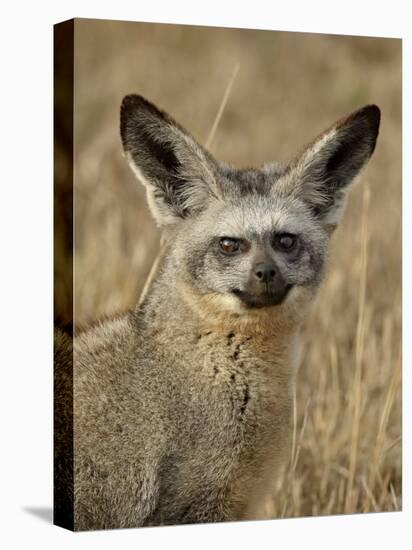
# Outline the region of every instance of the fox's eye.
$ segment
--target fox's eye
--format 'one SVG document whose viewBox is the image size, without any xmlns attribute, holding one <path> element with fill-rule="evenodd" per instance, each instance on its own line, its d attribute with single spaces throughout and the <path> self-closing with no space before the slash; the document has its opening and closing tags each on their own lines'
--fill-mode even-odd
<svg viewBox="0 0 412 550">
<path fill-rule="evenodd" d="M 275 245 L 279 250 L 286 251 L 290 251 L 294 249 L 297 243 L 297 238 L 295 235 L 287 233 L 283 233 L 275 236 Z"/>
<path fill-rule="evenodd" d="M 221 250 L 226 254 L 233 254 L 237 253 L 240 249 L 240 244 L 239 240 L 231 238 L 224 237 L 220 239 L 219 244 Z"/>
</svg>

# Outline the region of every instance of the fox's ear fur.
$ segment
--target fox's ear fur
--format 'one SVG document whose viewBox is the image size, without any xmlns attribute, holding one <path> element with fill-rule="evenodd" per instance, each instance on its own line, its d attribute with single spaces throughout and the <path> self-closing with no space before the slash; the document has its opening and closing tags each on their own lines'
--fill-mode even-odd
<svg viewBox="0 0 412 550">
<path fill-rule="evenodd" d="M 288 178 L 290 187 L 310 206 L 313 212 L 326 225 L 333 227 L 338 224 L 342 216 L 346 201 L 347 192 L 351 183 L 371 156 L 374 150 L 379 130 L 380 120 L 380 109 L 374 105 L 369 105 L 353 113 L 349 116 L 339 121 L 321 135 L 305 149 L 303 153 L 291 164 Z"/>
<path fill-rule="evenodd" d="M 206 151 L 182 128 L 168 115 L 140 96 L 136 95 L 128 95 L 122 100 L 120 129 L 123 146 L 129 162 L 138 179 L 146 186 L 149 204 L 155 219 L 160 226 L 172 224 L 197 212 L 204 208 L 210 196 L 217 196 L 218 192 L 213 171 L 213 161 Z"/>
</svg>

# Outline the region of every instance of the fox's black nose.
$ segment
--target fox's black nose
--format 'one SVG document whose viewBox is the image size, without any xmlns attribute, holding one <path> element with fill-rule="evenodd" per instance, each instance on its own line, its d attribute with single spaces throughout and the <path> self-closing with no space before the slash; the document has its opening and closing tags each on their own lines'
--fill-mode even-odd
<svg viewBox="0 0 412 550">
<path fill-rule="evenodd" d="M 272 262 L 263 262 L 256 265 L 254 269 L 254 273 L 256 278 L 260 281 L 266 283 L 273 281 L 276 276 L 277 272 L 276 267 Z"/>
</svg>

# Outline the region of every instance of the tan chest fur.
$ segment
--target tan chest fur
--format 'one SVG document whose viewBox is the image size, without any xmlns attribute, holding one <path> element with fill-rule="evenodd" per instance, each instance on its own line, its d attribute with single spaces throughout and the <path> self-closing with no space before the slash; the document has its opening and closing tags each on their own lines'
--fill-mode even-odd
<svg viewBox="0 0 412 550">
<path fill-rule="evenodd" d="M 193 386 L 193 392 L 196 396 L 205 395 L 208 403 L 216 403 L 211 429 L 215 430 L 217 442 L 220 434 L 231 434 L 232 440 L 228 439 L 227 444 L 233 444 L 232 454 L 233 460 L 232 471 L 229 475 L 231 488 L 229 502 L 238 517 L 257 519 L 265 517 L 262 508 L 267 493 L 271 494 L 279 474 L 279 465 L 285 454 L 291 402 L 291 391 L 294 375 L 291 365 L 292 348 L 282 334 L 277 334 L 272 331 L 261 333 L 233 330 L 220 327 L 218 334 L 211 329 L 198 332 L 194 346 L 194 364 L 196 375 L 189 384 Z"/>
</svg>

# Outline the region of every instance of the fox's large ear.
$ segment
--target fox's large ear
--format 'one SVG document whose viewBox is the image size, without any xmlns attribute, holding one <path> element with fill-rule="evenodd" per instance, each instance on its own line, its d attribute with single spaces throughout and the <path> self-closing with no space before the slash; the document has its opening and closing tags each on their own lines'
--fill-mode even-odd
<svg viewBox="0 0 412 550">
<path fill-rule="evenodd" d="M 346 201 L 347 192 L 351 183 L 371 156 L 374 150 L 379 130 L 380 120 L 380 109 L 374 105 L 369 105 L 353 113 L 346 118 L 339 121 L 320 136 L 291 164 L 288 180 L 294 192 L 299 194 L 312 209 L 315 215 L 327 225 L 332 227 L 338 224 L 342 216 Z"/>
<path fill-rule="evenodd" d="M 121 107 L 121 120 L 120 127 L 123 146 L 129 162 L 138 179 L 146 186 L 149 205 L 159 226 L 171 224 L 203 209 L 209 197 L 218 195 L 218 191 L 213 172 L 213 160 L 199 144 L 168 115 L 140 96 L 136 95 L 128 95 L 123 100 Z"/>
</svg>

